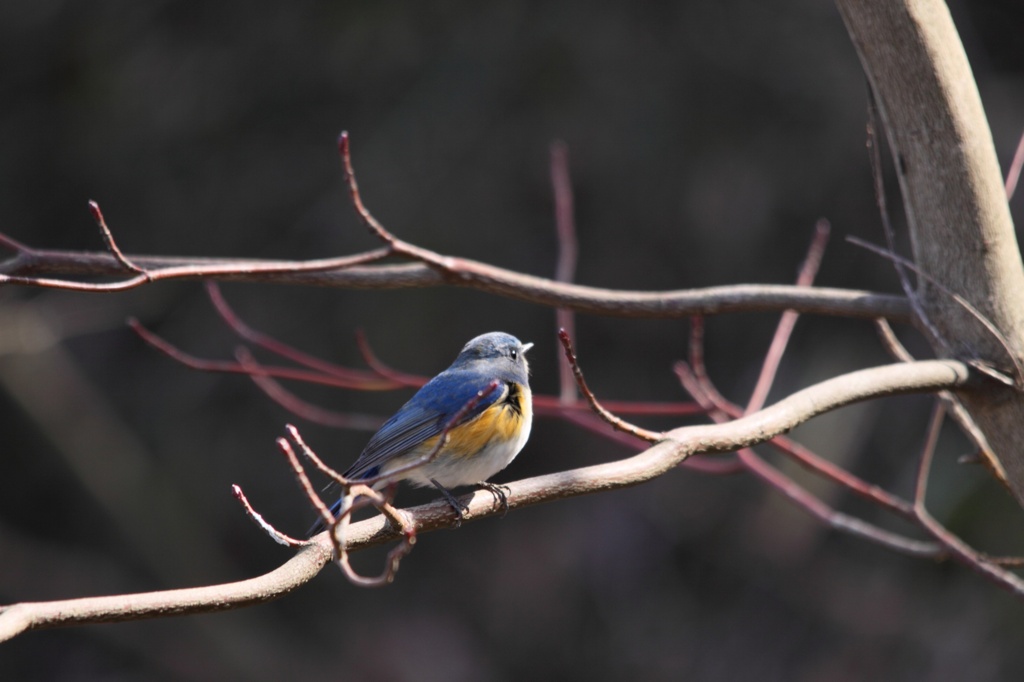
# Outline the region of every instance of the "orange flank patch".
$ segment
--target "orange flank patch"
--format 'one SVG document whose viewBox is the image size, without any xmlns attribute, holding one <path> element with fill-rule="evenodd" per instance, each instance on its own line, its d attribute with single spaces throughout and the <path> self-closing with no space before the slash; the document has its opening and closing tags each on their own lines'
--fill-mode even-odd
<svg viewBox="0 0 1024 682">
<path fill-rule="evenodd" d="M 454 429 L 449 435 L 449 442 L 444 449 L 454 457 L 465 457 L 475 455 L 492 441 L 503 442 L 513 439 L 518 435 L 522 417 L 508 402 L 499 402 L 486 410 L 475 419 Z M 431 439 L 435 445 L 437 439 Z"/>
</svg>

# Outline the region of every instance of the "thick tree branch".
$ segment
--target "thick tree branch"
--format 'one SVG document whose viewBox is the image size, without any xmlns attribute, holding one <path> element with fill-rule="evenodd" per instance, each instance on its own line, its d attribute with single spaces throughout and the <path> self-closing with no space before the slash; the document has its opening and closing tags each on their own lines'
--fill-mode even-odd
<svg viewBox="0 0 1024 682">
<path fill-rule="evenodd" d="M 988 123 L 973 76 L 947 7 L 941 0 L 836 0 L 874 92 L 896 168 L 917 266 L 942 286 L 966 298 L 1001 332 L 1019 363 L 1024 357 L 1024 272 Z M 1024 452 L 1019 445 L 1024 439 L 1024 394 L 1001 391 L 962 394 L 964 405 L 977 422 L 1007 474 L 1009 484 L 1020 504 L 1024 505 Z M 921 326 L 936 329 L 942 338 L 931 340 L 941 354 L 986 360 L 1008 373 L 1014 372 L 1001 346 L 988 330 L 935 286 L 919 280 L 918 290 L 929 324 Z"/>
<path fill-rule="evenodd" d="M 4 641 L 24 631 L 86 623 L 122 622 L 131 620 L 220 611 L 268 601 L 280 597 L 311 579 L 330 561 L 332 549 L 329 540 L 325 536 L 304 547 L 290 560 L 275 570 L 262 576 L 232 583 L 157 592 L 107 596 L 44 602 L 25 602 L 0 608 L 0 641 Z"/>
<path fill-rule="evenodd" d="M 695 454 L 730 451 L 764 442 L 818 415 L 858 401 L 887 395 L 964 388 L 975 381 L 969 366 L 953 360 L 933 360 L 876 367 L 839 376 L 797 392 L 763 410 L 728 423 L 681 427 L 666 433 L 663 441 L 634 456 L 616 461 L 509 483 L 508 506 L 512 509 L 560 499 L 637 485 L 666 473 Z M 72 624 L 110 622 L 225 610 L 274 599 L 306 583 L 331 559 L 332 547 L 327 531 L 313 538 L 298 554 L 279 568 L 261 577 L 222 585 L 150 593 L 18 604 L 0 608 L 0 642 L 25 631 Z M 401 538 L 403 532 L 379 516 L 349 525 L 345 533 L 345 545 L 351 552 Z M 442 501 L 403 510 L 410 525 L 404 532 L 420 533 L 453 526 L 456 520 L 448 502 Z M 460 499 L 467 505 L 462 520 L 471 521 L 503 513 L 487 491 L 477 491 Z"/>
<path fill-rule="evenodd" d="M 383 249 L 342 259 L 321 259 L 310 261 L 285 261 L 144 256 L 130 256 L 132 263 L 146 270 L 153 280 L 188 279 L 299 285 L 355 289 L 389 289 L 422 288 L 450 285 L 468 287 L 510 298 L 587 313 L 620 317 L 665 318 L 732 312 L 769 312 L 790 309 L 805 313 L 867 318 L 883 317 L 897 321 L 909 321 L 911 311 L 904 297 L 859 290 L 764 284 L 746 284 L 663 291 L 612 290 L 550 280 L 466 259 L 450 259 L 458 275 L 447 275 L 422 263 L 341 267 L 342 263 L 380 259 Z M 100 292 L 121 291 L 148 283 L 138 274 L 125 282 L 98 284 L 59 279 L 55 276 L 101 276 L 124 275 L 124 269 L 106 252 L 33 251 L 31 259 L 16 257 L 0 264 L 0 283 Z"/>
</svg>

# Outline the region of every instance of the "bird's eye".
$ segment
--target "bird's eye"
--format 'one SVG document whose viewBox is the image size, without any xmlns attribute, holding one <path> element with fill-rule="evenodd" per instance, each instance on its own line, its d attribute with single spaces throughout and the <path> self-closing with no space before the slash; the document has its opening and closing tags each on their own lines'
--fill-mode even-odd
<svg viewBox="0 0 1024 682">
<path fill-rule="evenodd" d="M 517 349 L 514 348 L 510 350 L 510 358 L 515 361 L 518 357 L 518 353 L 519 354 Z"/>
</svg>

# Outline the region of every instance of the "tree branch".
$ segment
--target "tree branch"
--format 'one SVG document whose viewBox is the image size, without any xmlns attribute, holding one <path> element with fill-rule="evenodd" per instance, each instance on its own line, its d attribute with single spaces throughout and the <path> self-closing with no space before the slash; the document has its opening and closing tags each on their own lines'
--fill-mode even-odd
<svg viewBox="0 0 1024 682">
<path fill-rule="evenodd" d="M 977 381 L 967 365 L 953 360 L 933 360 L 882 366 L 841 375 L 802 390 L 758 412 L 727 423 L 681 427 L 665 433 L 664 439 L 641 453 L 621 460 L 508 483 L 508 509 L 636 485 L 665 474 L 695 454 L 731 451 L 760 443 L 786 432 L 808 419 L 851 403 L 881 396 L 964 388 Z M 261 577 L 222 585 L 147 593 L 44 602 L 27 602 L 0 608 L 0 642 L 25 631 L 72 624 L 110 622 L 227 610 L 274 599 L 311 580 L 332 557 L 331 541 L 326 531 L 316 536 L 283 566 Z M 452 526 L 455 521 L 448 503 L 443 500 L 403 510 L 410 526 L 403 532 L 379 515 L 350 525 L 345 532 L 345 546 L 350 552 L 402 538 L 402 532 L 418 534 Z M 459 499 L 466 504 L 464 523 L 504 513 L 487 491 L 477 491 Z"/>
<path fill-rule="evenodd" d="M 325 536 L 305 546 L 291 559 L 278 568 L 262 576 L 232 583 L 165 591 L 42 602 L 25 602 L 0 608 L 0 641 L 4 641 L 21 633 L 30 630 L 88 623 L 121 622 L 132 620 L 221 611 L 272 600 L 284 595 L 314 577 L 331 559 L 331 542 Z"/>
<path fill-rule="evenodd" d="M 916 265 L 939 284 L 969 300 L 1006 338 L 1019 364 L 1024 357 L 1024 271 L 991 134 L 971 69 L 947 7 L 939 0 L 836 0 L 874 93 L 899 179 Z M 962 401 L 985 435 L 1005 471 L 1018 503 L 1024 505 L 1024 451 L 1018 446 L 1024 439 L 1024 393 L 995 390 L 961 395 Z M 937 352 L 958 357 L 983 359 L 1005 368 L 1004 352 L 983 325 L 926 281 L 919 281 L 918 291 L 929 321 L 951 347 L 945 351 L 932 339 Z"/>
<path fill-rule="evenodd" d="M 546 279 L 466 259 L 454 259 L 456 277 L 443 274 L 422 263 L 339 267 L 336 259 L 293 261 L 130 256 L 131 262 L 147 271 L 153 280 L 186 279 L 296 285 L 373 290 L 462 286 L 514 299 L 586 313 L 626 318 L 681 318 L 693 315 L 738 312 L 770 312 L 791 309 L 804 313 L 865 318 L 883 317 L 902 322 L 910 321 L 910 309 L 904 297 L 861 290 L 769 284 L 743 284 L 663 291 L 613 290 Z M 40 275 L 110 276 L 125 273 L 113 257 L 103 252 L 37 251 L 28 263 L 16 257 L 0 264 L 0 286 L 5 284 L 95 292 L 115 292 L 147 284 L 140 275 L 125 282 L 98 284 L 46 277 Z M 366 261 L 380 256 L 383 249 L 352 256 L 351 260 Z"/>
</svg>

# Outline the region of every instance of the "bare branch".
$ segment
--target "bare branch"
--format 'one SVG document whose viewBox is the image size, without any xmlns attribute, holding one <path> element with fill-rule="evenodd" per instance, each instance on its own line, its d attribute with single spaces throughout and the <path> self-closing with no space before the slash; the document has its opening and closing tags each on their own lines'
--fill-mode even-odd
<svg viewBox="0 0 1024 682">
<path fill-rule="evenodd" d="M 913 518 L 913 508 L 911 503 L 845 470 L 802 445 L 782 435 L 770 439 L 769 444 L 808 470 L 840 485 L 863 498 L 908 518 Z M 684 363 L 676 363 L 676 372 L 685 388 L 699 400 L 702 400 L 714 420 L 719 423 L 725 423 L 743 415 L 743 411 L 736 405 L 729 402 L 716 390 L 707 378 L 698 379 L 696 372 Z"/>
<path fill-rule="evenodd" d="M 540 305 L 562 307 L 583 313 L 629 318 L 682 318 L 697 314 L 718 314 L 744 312 L 771 312 L 790 309 L 803 313 L 874 319 L 878 316 L 904 322 L 910 320 L 910 309 L 904 297 L 861 290 L 821 287 L 811 288 L 769 284 L 745 284 L 662 291 L 615 290 L 576 284 L 562 283 L 466 259 L 446 259 L 454 263 L 450 274 L 438 271 L 421 263 L 345 267 L 321 265 L 330 261 L 272 261 L 132 256 L 132 261 L 149 272 L 152 280 L 187 279 L 267 283 L 375 290 L 461 286 Z M 21 274 L 27 272 L 54 272 L 64 274 L 118 274 L 116 261 L 105 253 L 39 250 L 32 259 L 12 259 L 0 264 L 0 284 L 59 288 L 98 293 L 120 291 L 145 283 L 94 285 Z M 377 260 L 389 254 L 381 249 L 351 259 Z"/>
<path fill-rule="evenodd" d="M 1024 370 L 1008 339 L 984 314 L 964 297 L 949 289 L 913 263 L 889 250 L 886 250 L 852 236 L 848 236 L 847 241 L 884 257 L 912 271 L 952 300 L 981 324 L 1001 347 L 1007 360 L 1014 366 L 1015 374 L 1013 380 L 992 369 L 988 371 L 985 366 L 977 365 L 976 368 L 987 373 L 993 378 L 1009 386 L 1024 387 Z M 940 339 L 943 347 L 948 350 L 948 344 Z M 927 326 L 930 330 L 934 328 L 928 322 Z M 936 329 L 932 334 L 939 334 Z"/>
<path fill-rule="evenodd" d="M 388 390 L 398 387 L 393 381 L 378 376 L 374 373 L 362 372 L 339 367 L 329 374 L 319 370 L 311 371 L 287 367 L 262 365 L 259 372 L 264 376 L 301 381 L 337 387 L 364 390 Z M 209 360 L 195 357 L 174 346 L 164 339 L 145 328 L 137 319 L 130 318 L 127 323 L 145 342 L 174 360 L 186 366 L 200 371 L 242 374 L 249 375 L 252 371 L 240 363 L 227 361 Z"/>
<path fill-rule="evenodd" d="M 1009 169 L 1006 176 L 1005 187 L 1006 196 L 1008 200 L 1014 197 L 1024 163 L 1024 133 L 1022 133 Z"/>
<path fill-rule="evenodd" d="M 236 485 L 232 485 L 232 492 L 242 505 L 247 515 L 251 519 L 274 541 L 286 547 L 297 548 L 308 544 L 307 540 L 296 539 L 281 532 L 268 522 L 266 521 L 264 517 L 255 510 L 246 497 L 240 486 Z"/>
<path fill-rule="evenodd" d="M 973 74 L 947 5 L 940 0 L 836 0 L 875 97 L 899 181 L 915 265 L 949 290 L 965 297 L 1009 342 L 1015 366 L 1024 361 L 1024 269 L 992 136 Z M 962 402 L 986 437 L 1019 504 L 1024 504 L 1024 451 L 1020 447 L 1020 433 L 1024 418 L 1024 393 L 992 390 L 959 395 Z M 930 323 L 935 326 L 954 356 L 991 360 L 1002 358 L 1005 351 L 990 331 L 975 323 L 965 309 L 951 301 L 928 281 L 917 288 Z"/>
<path fill-rule="evenodd" d="M 575 277 L 578 249 L 574 211 L 574 200 L 569 169 L 568 147 L 564 142 L 559 141 L 551 144 L 550 157 L 550 173 L 554 199 L 556 232 L 558 241 L 558 258 L 556 268 L 555 280 L 559 282 L 572 282 Z M 564 354 L 559 354 L 558 360 L 559 372 L 559 401 L 563 404 L 571 404 L 577 400 L 577 389 L 572 368 Z M 575 340 L 575 318 L 572 309 L 558 308 L 556 312 L 556 329 L 564 329 L 570 340 Z"/>
<path fill-rule="evenodd" d="M 127 271 L 144 276 L 149 281 L 145 271 L 137 266 L 125 257 L 117 245 L 112 233 L 107 224 L 100 208 L 97 202 L 90 200 L 88 205 L 95 221 L 100 229 L 102 238 L 108 250 L 118 263 Z"/>
<path fill-rule="evenodd" d="M 304 352 L 269 335 L 254 329 L 244 322 L 229 305 L 215 282 L 206 282 L 206 291 L 217 312 L 233 331 L 242 338 L 266 350 L 295 363 L 339 379 L 339 385 L 364 390 L 387 390 L 402 386 L 400 382 L 381 382 L 374 372 L 362 371 L 340 366 Z"/>
<path fill-rule="evenodd" d="M 577 384 L 580 390 L 594 411 L 604 420 L 614 428 L 632 435 L 637 438 L 651 442 L 654 442 L 662 438 L 664 434 L 647 430 L 627 422 L 616 416 L 602 406 L 587 385 L 573 348 L 571 340 L 564 329 L 560 329 L 558 333 L 559 339 L 563 346 L 565 356 L 571 368 Z"/>
<path fill-rule="evenodd" d="M 915 514 L 920 523 L 940 542 L 950 550 L 954 558 L 1000 587 L 1007 590 L 1019 598 L 1024 598 L 1024 581 L 1018 576 L 1005 570 L 972 548 L 936 520 L 926 508 L 927 485 L 939 433 L 945 413 L 942 402 L 938 401 L 934 410 L 920 458 L 915 496 Z"/>
<path fill-rule="evenodd" d="M 241 367 L 256 385 L 272 400 L 294 415 L 311 422 L 335 428 L 375 432 L 384 421 L 383 417 L 359 413 L 341 412 L 326 409 L 303 400 L 283 387 L 280 383 L 268 375 L 247 348 L 243 346 L 236 349 L 236 357 Z"/>
<path fill-rule="evenodd" d="M 952 360 L 933 360 L 876 367 L 839 376 L 802 390 L 761 411 L 728 423 L 681 427 L 666 433 L 664 439 L 641 453 L 625 459 L 508 483 L 508 505 L 511 509 L 643 483 L 664 474 L 695 454 L 730 451 L 763 442 L 817 415 L 859 401 L 887 395 L 964 388 L 972 382 L 969 366 Z M 19 604 L 0 608 L 0 642 L 27 630 L 79 623 L 110 622 L 225 610 L 274 599 L 309 581 L 330 559 L 334 550 L 327 532 L 316 536 L 283 566 L 261 577 L 229 584 L 150 593 Z M 417 534 L 454 525 L 455 520 L 447 502 L 443 500 L 402 510 L 410 525 L 404 532 L 381 515 L 352 524 L 346 531 L 345 546 L 349 552 L 397 539 L 410 532 Z M 469 521 L 504 513 L 487 492 L 476 491 L 459 499 L 466 504 L 463 519 Z"/>
<path fill-rule="evenodd" d="M 116 622 L 223 611 L 266 602 L 285 595 L 312 579 L 331 560 L 332 548 L 327 538 L 315 538 L 282 566 L 262 576 L 232 583 L 164 591 L 41 602 L 27 602 L 0 607 L 0 641 L 5 641 L 25 631 L 78 624 Z"/>
<path fill-rule="evenodd" d="M 908 320 L 910 311 L 904 298 L 865 291 L 777 285 L 740 285 L 656 292 L 612 290 L 546 279 L 463 258 L 442 255 L 398 239 L 374 218 L 362 202 L 352 165 L 348 135 L 344 132 L 338 141 L 345 177 L 356 213 L 372 233 L 385 243 L 384 248 L 340 258 L 288 261 L 132 256 L 87 252 L 30 249 L 0 234 L 0 244 L 15 251 L 15 257 L 0 264 L 0 284 L 53 288 L 97 293 L 123 291 L 151 282 L 176 279 L 261 282 L 369 289 L 421 288 L 442 285 L 469 287 L 506 297 L 579 312 L 620 317 L 646 317 L 667 318 L 716 313 L 791 310 L 805 313 Z M 96 283 L 43 276 L 48 274 L 123 276 L 126 262 L 140 273 L 116 282 Z M 367 265 L 394 255 L 417 261 L 406 265 Z"/>
<path fill-rule="evenodd" d="M 748 401 L 746 412 L 756 411 L 764 405 L 773 383 L 782 357 L 799 315 L 796 311 L 784 311 L 781 317 L 771 344 L 767 353 L 756 385 Z M 797 286 L 811 286 L 820 268 L 831 227 L 827 220 L 822 219 L 816 224 L 814 235 L 809 246 L 807 255 L 797 278 Z"/>
</svg>

